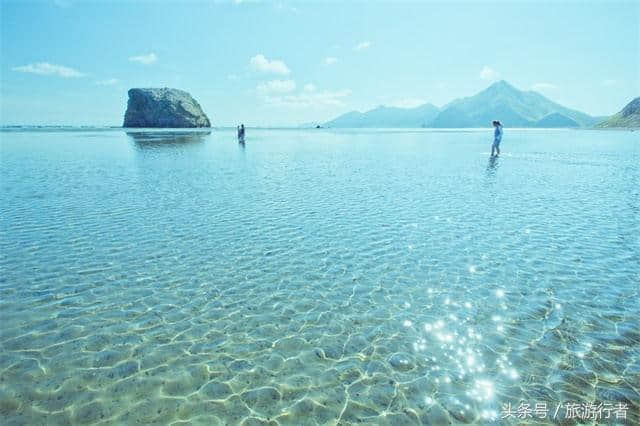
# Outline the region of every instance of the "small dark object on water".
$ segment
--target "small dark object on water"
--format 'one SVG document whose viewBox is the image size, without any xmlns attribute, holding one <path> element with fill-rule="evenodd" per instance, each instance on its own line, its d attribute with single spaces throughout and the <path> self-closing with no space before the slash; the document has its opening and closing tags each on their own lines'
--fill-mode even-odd
<svg viewBox="0 0 640 426">
<path fill-rule="evenodd" d="M 237 134 L 238 142 L 242 144 L 246 143 L 245 142 L 245 129 L 244 124 L 241 124 L 237 129 Z"/>
</svg>

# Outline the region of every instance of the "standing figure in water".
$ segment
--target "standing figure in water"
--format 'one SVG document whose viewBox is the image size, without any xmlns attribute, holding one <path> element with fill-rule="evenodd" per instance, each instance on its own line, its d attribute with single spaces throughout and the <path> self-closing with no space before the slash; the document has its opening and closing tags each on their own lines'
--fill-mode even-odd
<svg viewBox="0 0 640 426">
<path fill-rule="evenodd" d="M 503 132 L 502 128 L 502 124 L 498 120 L 494 120 L 492 123 L 495 128 L 494 135 L 494 140 L 492 146 L 491 152 L 491 156 L 494 156 L 494 151 L 496 156 L 500 155 L 500 150 L 499 148 Z"/>
<path fill-rule="evenodd" d="M 245 141 L 245 131 L 244 124 L 241 124 L 237 129 L 237 135 L 239 143 L 244 143 Z"/>
</svg>

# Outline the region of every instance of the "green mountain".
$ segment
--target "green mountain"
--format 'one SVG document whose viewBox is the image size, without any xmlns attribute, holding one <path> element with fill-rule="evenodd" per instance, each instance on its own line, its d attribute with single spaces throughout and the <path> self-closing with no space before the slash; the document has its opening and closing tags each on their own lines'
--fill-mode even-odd
<svg viewBox="0 0 640 426">
<path fill-rule="evenodd" d="M 611 117 L 607 120 L 597 125 L 598 128 L 640 128 L 640 97 L 636 97 L 619 112 Z"/>
<path fill-rule="evenodd" d="M 444 107 L 440 113 L 431 124 L 431 127 L 449 128 L 468 127 L 488 127 L 492 120 L 500 120 L 505 126 L 512 127 L 589 127 L 595 124 L 597 119 L 581 112 L 564 107 L 533 91 L 521 91 L 505 81 L 495 83 L 474 96 L 455 100 Z"/>
<path fill-rule="evenodd" d="M 415 108 L 403 108 L 380 106 L 379 107 L 363 113 L 356 111 L 349 112 L 338 117 L 324 124 L 325 127 L 344 127 L 360 128 L 364 127 L 397 128 L 405 128 L 428 127 L 429 123 L 435 118 L 439 111 L 437 107 L 428 103 Z"/>
</svg>

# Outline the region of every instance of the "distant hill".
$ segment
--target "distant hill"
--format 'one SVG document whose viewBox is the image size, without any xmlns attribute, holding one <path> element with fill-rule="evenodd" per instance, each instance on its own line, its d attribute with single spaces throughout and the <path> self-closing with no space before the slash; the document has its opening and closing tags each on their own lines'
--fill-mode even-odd
<svg viewBox="0 0 640 426">
<path fill-rule="evenodd" d="M 636 97 L 619 112 L 611 117 L 607 120 L 598 124 L 597 128 L 640 128 L 640 97 Z"/>
<path fill-rule="evenodd" d="M 521 91 L 505 81 L 499 81 L 473 96 L 454 100 L 440 109 L 431 104 L 426 104 L 416 108 L 395 108 L 382 106 L 364 113 L 353 111 L 340 116 L 326 123 L 326 127 L 419 127 L 444 128 L 489 127 L 492 120 L 499 119 L 506 127 L 592 127 L 602 119 L 562 106 L 533 91 Z"/>
<path fill-rule="evenodd" d="M 535 127 L 548 128 L 571 128 L 580 127 L 580 124 L 574 120 L 566 116 L 559 113 L 552 113 L 539 120 L 535 123 Z"/>
<path fill-rule="evenodd" d="M 325 126 L 330 127 L 375 127 L 406 128 L 427 127 L 439 112 L 439 109 L 435 106 L 428 103 L 415 108 L 402 108 L 381 106 L 363 113 L 356 111 L 349 112 L 338 117 L 326 123 Z"/>
</svg>

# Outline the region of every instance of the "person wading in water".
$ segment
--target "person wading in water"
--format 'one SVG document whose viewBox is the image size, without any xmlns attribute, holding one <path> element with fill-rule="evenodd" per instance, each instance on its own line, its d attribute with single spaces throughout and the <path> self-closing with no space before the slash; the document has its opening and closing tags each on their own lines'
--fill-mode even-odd
<svg viewBox="0 0 640 426">
<path fill-rule="evenodd" d="M 244 124 L 241 124 L 237 129 L 237 136 L 238 140 L 240 143 L 244 143 L 245 139 L 245 131 Z"/>
<path fill-rule="evenodd" d="M 503 132 L 502 128 L 502 124 L 498 120 L 494 120 L 492 123 L 495 128 L 494 135 L 494 140 L 492 146 L 491 152 L 491 156 L 494 156 L 494 152 L 496 152 L 497 157 L 500 153 L 500 148 L 499 148 Z"/>
</svg>

